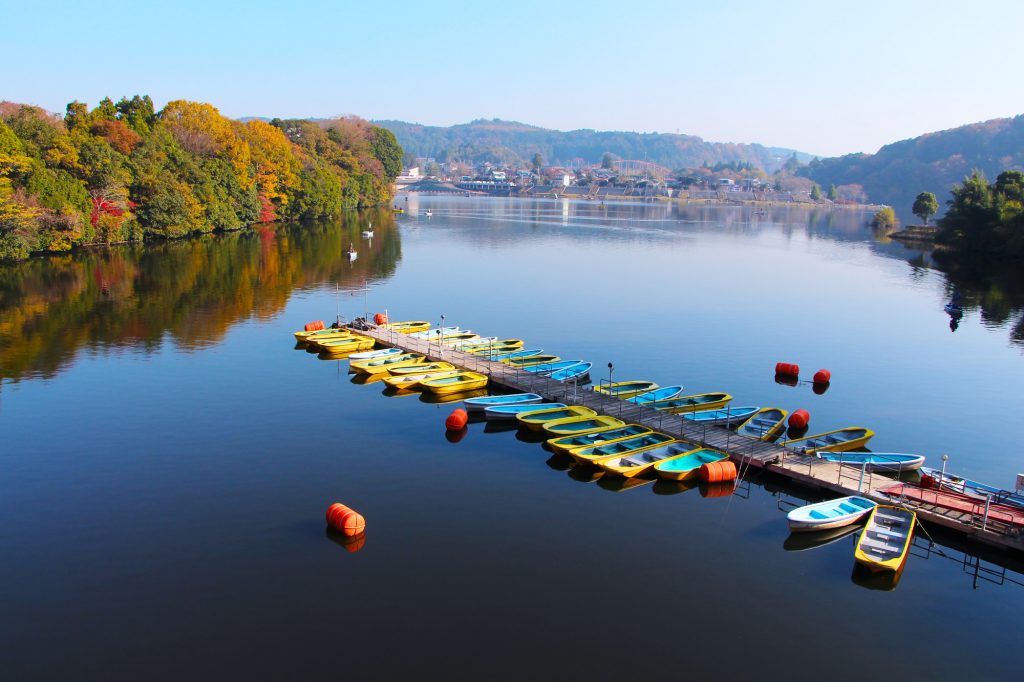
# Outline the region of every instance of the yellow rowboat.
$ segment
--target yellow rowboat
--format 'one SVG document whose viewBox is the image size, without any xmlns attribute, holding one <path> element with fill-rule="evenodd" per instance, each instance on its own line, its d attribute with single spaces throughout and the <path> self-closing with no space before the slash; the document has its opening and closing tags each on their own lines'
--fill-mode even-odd
<svg viewBox="0 0 1024 682">
<path fill-rule="evenodd" d="M 318 346 L 322 354 L 333 355 L 349 354 L 354 352 L 368 350 L 374 347 L 376 341 L 371 338 L 359 335 L 355 335 L 345 339 L 337 339 L 332 341 L 326 342 L 322 345 Z"/>
<path fill-rule="evenodd" d="M 304 342 L 308 339 L 318 337 L 316 336 L 328 335 L 349 330 L 342 328 L 337 328 L 330 327 L 313 331 L 298 331 L 294 332 L 295 339 L 300 342 Z"/>
<path fill-rule="evenodd" d="M 398 321 L 382 325 L 384 328 L 389 329 L 405 334 L 420 332 L 430 329 L 430 323 L 426 321 Z"/>
<path fill-rule="evenodd" d="M 597 431 L 584 434 L 577 434 L 549 439 L 546 443 L 555 453 L 565 453 L 574 448 L 598 445 L 623 440 L 652 432 L 651 428 L 638 424 L 630 424 L 622 427 Z"/>
<path fill-rule="evenodd" d="M 764 441 L 774 441 L 785 427 L 785 421 L 789 411 L 778 408 L 765 407 L 761 409 L 739 425 L 736 430 L 737 434 Z"/>
<path fill-rule="evenodd" d="M 695 450 L 691 444 L 678 441 L 674 441 L 627 455 L 617 455 L 610 457 L 597 459 L 594 463 L 608 473 L 629 478 L 650 472 L 656 465 L 682 456 Z"/>
<path fill-rule="evenodd" d="M 389 386 L 398 390 L 413 390 L 419 388 L 419 383 L 426 379 L 442 377 L 457 373 L 460 370 L 433 370 L 420 373 L 395 375 L 383 378 L 383 381 Z"/>
<path fill-rule="evenodd" d="M 578 406 L 548 408 L 519 413 L 515 416 L 519 425 L 537 431 L 541 430 L 545 422 L 575 417 L 597 417 L 597 412 L 589 408 Z"/>
<path fill-rule="evenodd" d="M 629 456 L 642 451 L 664 445 L 675 440 L 670 436 L 655 432 L 598 445 L 575 448 L 568 451 L 569 455 L 578 462 L 586 464 L 595 462 L 605 458 Z"/>
<path fill-rule="evenodd" d="M 501 362 L 519 368 L 559 361 L 561 358 L 554 355 L 533 355 L 529 356 L 501 359 Z"/>
<path fill-rule="evenodd" d="M 458 371 L 447 375 L 434 378 L 425 379 L 420 382 L 419 386 L 422 390 L 427 391 L 435 395 L 447 395 L 466 392 L 486 387 L 488 380 L 487 375 L 468 371 Z"/>
<path fill-rule="evenodd" d="M 550 435 L 555 436 L 562 436 L 589 433 L 600 430 L 620 428 L 625 425 L 623 421 L 612 417 L 604 416 L 578 416 L 550 421 L 542 424 L 542 429 Z"/>
<path fill-rule="evenodd" d="M 674 457 L 657 462 L 654 466 L 654 471 L 660 478 L 668 480 L 681 481 L 691 480 L 697 476 L 701 466 L 728 459 L 727 455 L 712 449 L 702 448 L 693 449 L 688 445 L 687 450 Z"/>
<path fill-rule="evenodd" d="M 704 410 L 719 409 L 725 407 L 732 399 L 731 395 L 724 393 L 708 393 L 704 394 L 697 394 L 649 402 L 646 406 L 672 413 L 680 413 Z"/>
<path fill-rule="evenodd" d="M 355 334 L 350 332 L 350 333 L 341 334 L 324 337 L 315 337 L 305 342 L 307 348 L 319 350 L 323 350 L 329 345 L 335 342 L 343 342 L 355 338 L 370 338 L 359 334 Z"/>
<path fill-rule="evenodd" d="M 424 363 L 416 365 L 391 368 L 387 371 L 396 376 L 414 374 L 435 371 L 453 371 L 457 368 L 449 362 L 432 362 L 430 363 Z"/>
<path fill-rule="evenodd" d="M 505 339 L 492 342 L 480 343 L 473 342 L 462 345 L 459 349 L 467 352 L 474 353 L 478 353 L 486 355 L 489 351 L 498 352 L 505 352 L 509 350 L 517 350 L 523 347 L 524 341 L 520 339 Z"/>
<path fill-rule="evenodd" d="M 658 384 L 650 381 L 619 381 L 621 382 L 606 383 L 594 386 L 594 391 L 620 398 L 629 398 L 658 388 Z"/>
<path fill-rule="evenodd" d="M 906 560 L 916 521 L 916 513 L 899 507 L 878 504 L 872 511 L 858 540 L 855 551 L 855 561 L 874 571 L 900 571 Z"/>
<path fill-rule="evenodd" d="M 785 447 L 806 452 L 841 452 L 863 447 L 875 434 L 872 430 L 861 427 L 848 427 L 797 439 L 784 441 L 780 444 Z"/>
<path fill-rule="evenodd" d="M 369 374 L 386 373 L 395 368 L 424 363 L 426 357 L 421 354 L 415 353 L 407 353 L 402 355 L 390 356 L 385 358 L 355 362 L 350 362 L 350 370 L 360 374 Z"/>
</svg>

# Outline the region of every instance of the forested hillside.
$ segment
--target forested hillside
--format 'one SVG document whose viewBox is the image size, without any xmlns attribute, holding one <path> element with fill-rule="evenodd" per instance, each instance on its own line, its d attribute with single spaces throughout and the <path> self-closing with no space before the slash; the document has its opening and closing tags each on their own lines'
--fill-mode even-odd
<svg viewBox="0 0 1024 682">
<path fill-rule="evenodd" d="M 893 206 L 902 216 L 909 219 L 914 198 L 922 191 L 932 192 L 943 200 L 954 184 L 960 182 L 976 168 L 990 177 L 995 177 L 1005 170 L 1024 170 L 1024 115 L 1011 118 L 993 120 L 929 134 L 884 146 L 875 154 L 856 154 L 814 161 L 800 172 L 822 186 L 853 184 L 862 185 L 872 201 Z M 940 202 L 940 212 L 945 211 L 945 202 Z"/>
<path fill-rule="evenodd" d="M 748 162 L 771 173 L 779 169 L 794 152 L 788 149 L 768 148 L 758 144 L 712 143 L 695 136 L 672 134 L 588 130 L 560 131 L 494 119 L 447 127 L 427 126 L 399 121 L 377 121 L 373 122 L 392 131 L 405 151 L 407 159 L 415 157 L 434 157 L 438 162 L 459 161 L 468 163 L 487 162 L 505 165 L 528 165 L 537 153 L 549 164 L 564 165 L 577 158 L 591 164 L 601 162 L 603 155 L 609 153 L 621 159 L 645 160 L 673 169 L 688 168 L 734 162 Z M 811 155 L 798 154 L 798 159 L 809 162 Z"/>
<path fill-rule="evenodd" d="M 171 238 L 212 231 L 237 229 L 258 222 L 329 217 L 346 208 L 379 204 L 390 199 L 390 184 L 401 169 L 402 151 L 391 132 L 356 118 L 321 121 L 284 120 L 240 122 L 223 117 L 213 105 L 180 100 L 170 102 L 158 113 L 148 95 L 114 102 L 108 98 L 91 110 L 80 102 L 71 102 L 62 118 L 32 106 L 0 102 L 0 260 L 25 258 L 34 251 L 65 251 L 77 245 L 138 240 L 148 237 Z"/>
</svg>

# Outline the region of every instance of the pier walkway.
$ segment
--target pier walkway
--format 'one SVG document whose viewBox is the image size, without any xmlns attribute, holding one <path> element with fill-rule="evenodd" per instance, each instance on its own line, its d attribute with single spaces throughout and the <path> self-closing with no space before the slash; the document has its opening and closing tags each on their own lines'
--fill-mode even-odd
<svg viewBox="0 0 1024 682">
<path fill-rule="evenodd" d="M 473 354 L 460 351 L 434 341 L 419 339 L 385 328 L 357 331 L 375 339 L 382 344 L 424 354 L 432 361 L 447 361 L 458 367 L 488 375 L 491 383 L 514 392 L 531 392 L 539 394 L 549 401 L 588 407 L 600 414 L 616 417 L 627 423 L 638 423 L 696 446 L 712 448 L 728 454 L 737 463 L 741 476 L 750 467 L 756 467 L 804 486 L 827 490 L 840 495 L 862 495 L 883 503 L 899 504 L 916 512 L 921 520 L 943 526 L 965 534 L 971 539 L 995 547 L 1024 551 L 1024 526 L 1006 522 L 997 514 L 987 514 L 985 502 L 981 502 L 969 509 L 944 507 L 902 495 L 894 496 L 884 492 L 898 484 L 894 478 L 851 465 L 826 461 L 776 444 L 744 437 L 725 427 L 713 425 L 700 425 L 684 418 L 682 414 L 671 414 L 571 384 L 560 382 Z"/>
</svg>

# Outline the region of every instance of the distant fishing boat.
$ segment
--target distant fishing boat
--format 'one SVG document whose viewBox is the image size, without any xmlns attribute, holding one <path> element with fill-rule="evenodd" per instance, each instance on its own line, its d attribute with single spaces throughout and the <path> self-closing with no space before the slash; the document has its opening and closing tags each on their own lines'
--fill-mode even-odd
<svg viewBox="0 0 1024 682">
<path fill-rule="evenodd" d="M 791 531 L 815 531 L 836 528 L 856 523 L 867 515 L 877 506 L 876 502 L 867 498 L 856 496 L 850 496 L 802 506 L 789 512 L 787 516 L 788 525 Z"/>
<path fill-rule="evenodd" d="M 425 214 L 428 218 L 432 217 L 432 211 L 428 209 Z"/>
<path fill-rule="evenodd" d="M 864 467 L 869 466 L 874 469 L 889 469 L 903 471 L 909 471 L 919 469 L 925 461 L 925 457 L 920 455 L 900 453 L 850 452 L 818 452 L 817 457 L 824 460 L 856 467 Z"/>
</svg>

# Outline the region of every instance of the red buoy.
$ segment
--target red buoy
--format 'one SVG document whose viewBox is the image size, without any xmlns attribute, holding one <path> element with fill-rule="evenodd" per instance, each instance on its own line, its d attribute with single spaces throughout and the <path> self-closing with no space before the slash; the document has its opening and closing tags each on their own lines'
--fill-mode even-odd
<svg viewBox="0 0 1024 682">
<path fill-rule="evenodd" d="M 334 503 L 328 508 L 326 516 L 329 525 L 347 537 L 351 537 L 361 534 L 365 529 L 366 523 L 364 517 L 346 506 L 339 503 Z"/>
<path fill-rule="evenodd" d="M 826 369 L 820 369 L 814 374 L 813 379 L 813 384 L 826 384 L 830 383 L 831 375 L 830 371 Z"/>
<path fill-rule="evenodd" d="M 388 318 L 386 314 L 382 313 L 376 313 L 374 316 L 374 320 L 375 324 L 379 325 L 383 325 L 388 323 Z"/>
<path fill-rule="evenodd" d="M 458 431 L 466 427 L 468 420 L 468 414 L 465 409 L 455 409 L 447 418 L 445 422 L 446 429 L 453 431 Z"/>
<path fill-rule="evenodd" d="M 307 332 L 324 330 L 325 328 L 324 322 L 321 319 L 316 321 L 305 324 L 304 329 Z"/>
<path fill-rule="evenodd" d="M 799 409 L 791 413 L 788 419 L 788 426 L 795 429 L 802 429 L 808 426 L 810 418 L 809 412 L 804 409 Z"/>
<path fill-rule="evenodd" d="M 795 364 L 779 362 L 776 365 L 775 371 L 776 375 L 789 376 L 799 376 L 799 365 Z"/>
</svg>

